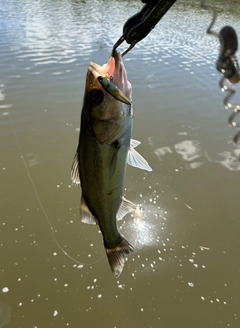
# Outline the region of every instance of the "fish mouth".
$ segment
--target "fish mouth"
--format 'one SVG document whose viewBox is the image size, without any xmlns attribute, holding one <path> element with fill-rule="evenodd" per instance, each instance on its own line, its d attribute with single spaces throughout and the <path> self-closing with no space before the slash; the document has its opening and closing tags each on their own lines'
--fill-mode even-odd
<svg viewBox="0 0 240 328">
<path fill-rule="evenodd" d="M 121 92 L 121 99 L 123 93 L 124 95 L 128 101 L 129 102 L 131 102 L 132 91 L 131 84 L 127 79 L 127 74 L 122 59 L 122 57 L 119 51 L 115 51 L 114 56 L 110 55 L 108 62 L 102 66 L 92 62 L 89 65 L 89 71 L 91 72 L 95 79 L 97 79 L 101 77 L 105 78 L 112 82 Z"/>
<path fill-rule="evenodd" d="M 89 70 L 91 71 L 95 78 L 97 78 L 100 76 L 107 78 L 110 80 L 113 75 L 114 75 L 115 65 L 115 58 L 111 56 L 110 57 L 107 63 L 102 66 L 92 62 L 90 62 L 89 66 Z"/>
</svg>

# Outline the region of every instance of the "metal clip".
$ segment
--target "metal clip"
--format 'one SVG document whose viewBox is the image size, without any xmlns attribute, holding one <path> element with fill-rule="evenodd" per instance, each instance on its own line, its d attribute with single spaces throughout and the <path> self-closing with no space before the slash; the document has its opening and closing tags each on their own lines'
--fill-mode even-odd
<svg viewBox="0 0 240 328">
<path fill-rule="evenodd" d="M 147 36 L 160 20 L 167 12 L 176 1 L 177 0 L 160 0 L 155 4 L 147 4 L 143 7 L 141 11 L 129 18 L 125 23 L 123 27 L 123 34 L 115 44 L 112 51 L 112 56 L 116 50 L 124 40 L 130 45 L 128 49 L 122 53 L 122 57 L 128 52 L 140 41 Z"/>
</svg>

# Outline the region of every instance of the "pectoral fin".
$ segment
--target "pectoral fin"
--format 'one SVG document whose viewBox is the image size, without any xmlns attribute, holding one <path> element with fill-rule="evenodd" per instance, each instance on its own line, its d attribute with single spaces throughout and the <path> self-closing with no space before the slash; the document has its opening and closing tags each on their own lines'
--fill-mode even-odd
<svg viewBox="0 0 240 328">
<path fill-rule="evenodd" d="M 71 179 L 72 183 L 76 185 L 80 185 L 79 168 L 78 152 L 77 151 L 74 157 L 74 159 L 71 170 Z"/>
<path fill-rule="evenodd" d="M 122 202 L 116 216 L 117 220 L 121 220 L 125 215 L 136 210 L 137 206 L 135 204 L 128 200 L 124 198 L 122 198 Z"/>
<path fill-rule="evenodd" d="M 102 86 L 105 90 L 107 92 L 116 99 L 126 104 L 131 105 L 131 103 L 129 99 L 125 96 L 121 90 L 110 81 L 108 79 L 101 76 L 100 77 L 99 75 L 98 80 Z"/>
<path fill-rule="evenodd" d="M 137 140 L 133 139 L 130 139 L 130 147 L 135 148 L 139 145 L 141 144 L 141 142 Z"/>
<path fill-rule="evenodd" d="M 83 197 L 81 199 L 80 205 L 80 209 L 81 221 L 84 223 L 88 224 L 97 225 L 98 223 L 97 219 L 93 216 L 88 207 Z"/>
<path fill-rule="evenodd" d="M 131 139 L 130 146 L 127 157 L 127 163 L 132 166 L 141 169 L 149 171 L 152 171 L 152 169 L 149 165 L 147 161 L 133 148 L 137 147 L 140 143 L 138 140 Z"/>
</svg>

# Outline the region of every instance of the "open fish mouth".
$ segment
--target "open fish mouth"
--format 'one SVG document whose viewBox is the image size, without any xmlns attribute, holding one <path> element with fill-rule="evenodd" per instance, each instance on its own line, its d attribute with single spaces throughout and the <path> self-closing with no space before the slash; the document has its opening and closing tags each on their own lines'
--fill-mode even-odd
<svg viewBox="0 0 240 328">
<path fill-rule="evenodd" d="M 107 63 L 102 66 L 92 62 L 90 62 L 89 67 L 89 69 L 95 77 L 96 78 L 99 76 L 101 76 L 110 80 L 111 80 L 113 75 L 114 75 L 115 65 L 115 58 L 111 56 L 110 57 Z"/>
<path fill-rule="evenodd" d="M 102 66 L 92 62 L 89 65 L 89 70 L 93 75 L 95 79 L 99 79 L 104 83 L 101 83 L 105 90 L 109 93 L 115 98 L 127 104 L 131 104 L 132 92 L 131 83 L 127 79 L 127 75 L 126 70 L 124 66 L 120 52 L 116 51 L 113 58 L 111 54 L 107 63 Z M 116 97 L 117 92 L 114 86 L 118 88 L 120 92 L 119 93 L 119 97 Z M 108 84 L 108 88 L 104 87 Z M 106 78 L 109 82 L 107 84 Z"/>
</svg>

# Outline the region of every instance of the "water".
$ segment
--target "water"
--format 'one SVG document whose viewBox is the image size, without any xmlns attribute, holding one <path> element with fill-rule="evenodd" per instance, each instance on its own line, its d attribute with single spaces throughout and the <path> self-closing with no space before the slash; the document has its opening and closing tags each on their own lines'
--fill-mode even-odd
<svg viewBox="0 0 240 328">
<path fill-rule="evenodd" d="M 137 148 L 153 168 L 153 172 L 145 172 L 128 166 L 125 184 L 125 197 L 139 205 L 139 209 L 132 218 L 130 214 L 120 224 L 123 235 L 136 246 L 136 252 L 130 255 L 121 276 L 116 280 L 110 271 L 97 227 L 81 224 L 79 216 L 80 189 L 70 184 L 70 170 L 78 139 L 80 112 L 88 63 L 92 60 L 102 65 L 107 60 L 114 42 L 119 38 L 125 20 L 141 8 L 141 1 L 100 1 L 46 0 L 42 1 L 24 0 L 1 0 L 0 17 L 0 155 L 1 206 L 0 229 L 0 327 L 21 328 L 42 327 L 165 328 L 239 327 L 240 312 L 239 281 L 239 226 L 238 185 L 240 165 L 239 160 L 240 151 L 231 143 L 235 130 L 227 125 L 228 112 L 224 110 L 223 97 L 218 85 L 220 76 L 214 67 L 219 48 L 217 39 L 205 34 L 211 15 L 199 7 L 199 1 L 178 1 L 147 38 L 134 48 L 124 59 L 129 79 L 133 85 L 134 115 L 133 137 L 143 143 Z M 218 14 L 215 31 L 227 24 L 233 26 L 240 36 L 239 5 L 237 1 L 214 1 Z M 54 240 L 49 222 L 61 247 L 76 260 L 87 265 L 76 263 L 62 252 Z M 239 85 L 233 102 L 240 103 Z M 126 43 L 120 49 L 126 50 Z"/>
</svg>

